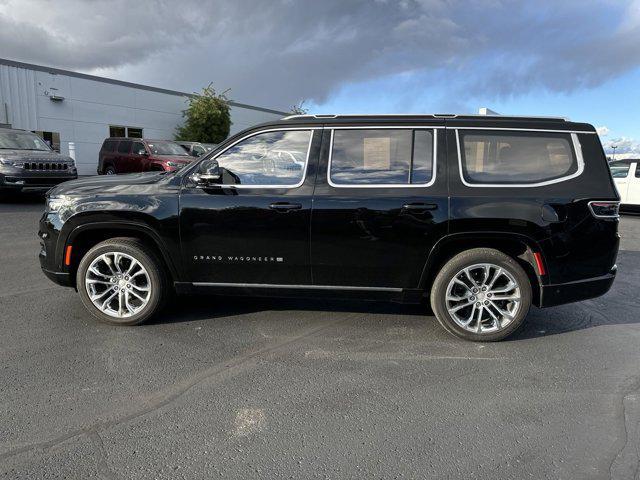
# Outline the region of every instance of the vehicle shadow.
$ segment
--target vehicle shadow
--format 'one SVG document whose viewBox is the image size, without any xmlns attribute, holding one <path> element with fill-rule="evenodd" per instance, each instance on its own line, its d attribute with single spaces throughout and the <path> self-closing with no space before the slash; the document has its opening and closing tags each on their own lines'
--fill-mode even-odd
<svg viewBox="0 0 640 480">
<path fill-rule="evenodd" d="M 165 311 L 148 325 L 155 325 L 169 323 L 196 321 L 271 311 L 306 311 L 340 313 L 356 313 L 394 316 L 394 327 L 406 320 L 407 327 L 415 327 L 417 317 L 423 317 L 425 322 L 433 323 L 437 322 L 427 304 L 405 305 L 395 303 L 345 300 L 236 297 L 212 296 L 185 296 L 175 297 Z M 532 308 L 523 327 L 505 341 L 519 341 L 560 334 L 607 325 L 640 324 L 640 298 L 637 294 L 637 285 L 640 285 L 640 270 L 634 266 L 640 264 L 640 252 L 621 251 L 618 258 L 619 272 L 613 287 L 605 296 L 590 300 L 546 309 Z"/>
<path fill-rule="evenodd" d="M 434 315 L 427 304 L 416 304 L 408 305 L 396 303 L 358 300 L 295 298 L 278 298 L 208 295 L 182 295 L 176 297 L 165 307 L 164 311 L 146 324 L 148 325 L 194 321 L 244 315 L 254 313 L 273 311 L 307 311 L 341 313 L 353 313 L 410 316 L 430 316 Z"/>
<path fill-rule="evenodd" d="M 45 200 L 45 197 L 43 193 L 36 193 L 32 192 L 24 193 L 20 193 L 0 192 L 0 206 L 17 206 L 32 205 L 43 204 Z"/>
</svg>

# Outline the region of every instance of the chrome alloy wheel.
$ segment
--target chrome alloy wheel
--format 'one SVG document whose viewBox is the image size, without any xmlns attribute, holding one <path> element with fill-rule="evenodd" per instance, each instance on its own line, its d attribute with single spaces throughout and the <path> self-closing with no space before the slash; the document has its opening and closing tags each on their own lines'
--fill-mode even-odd
<svg viewBox="0 0 640 480">
<path fill-rule="evenodd" d="M 139 261 L 127 254 L 120 252 L 107 252 L 94 259 L 87 269 L 85 277 L 85 287 L 90 300 L 100 311 L 112 317 L 119 318 L 127 318 L 141 311 L 148 304 L 151 294 L 151 284 L 149 274 Z"/>
<path fill-rule="evenodd" d="M 446 309 L 457 325 L 470 332 L 479 334 L 486 333 L 494 333 L 503 329 L 511 323 L 516 316 L 521 304 L 521 295 L 520 288 L 513 275 L 500 266 L 488 263 L 482 263 L 469 266 L 459 271 L 448 284 L 446 292 Z"/>
</svg>

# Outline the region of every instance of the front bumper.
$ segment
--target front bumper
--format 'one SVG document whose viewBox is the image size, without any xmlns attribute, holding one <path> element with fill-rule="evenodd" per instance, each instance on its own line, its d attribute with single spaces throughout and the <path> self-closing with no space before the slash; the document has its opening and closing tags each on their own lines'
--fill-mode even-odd
<svg viewBox="0 0 640 480">
<path fill-rule="evenodd" d="M 598 277 L 560 284 L 543 285 L 541 289 L 540 307 L 548 307 L 580 301 L 601 296 L 609 291 L 615 279 L 617 268 L 615 265 L 608 274 Z"/>
<path fill-rule="evenodd" d="M 55 186 L 66 181 L 77 179 L 77 173 L 65 173 L 58 171 L 52 171 L 50 172 L 27 172 L 5 173 L 0 174 L 0 190 L 11 191 L 46 191 Z"/>
</svg>

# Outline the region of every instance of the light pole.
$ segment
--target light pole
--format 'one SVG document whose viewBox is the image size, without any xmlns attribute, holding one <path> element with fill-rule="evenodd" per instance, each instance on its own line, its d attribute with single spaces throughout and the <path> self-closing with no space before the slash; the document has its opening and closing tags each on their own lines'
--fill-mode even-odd
<svg viewBox="0 0 640 480">
<path fill-rule="evenodd" d="M 613 151 L 612 159 L 615 160 L 615 152 L 618 147 L 617 146 L 613 146 L 611 147 Z"/>
</svg>

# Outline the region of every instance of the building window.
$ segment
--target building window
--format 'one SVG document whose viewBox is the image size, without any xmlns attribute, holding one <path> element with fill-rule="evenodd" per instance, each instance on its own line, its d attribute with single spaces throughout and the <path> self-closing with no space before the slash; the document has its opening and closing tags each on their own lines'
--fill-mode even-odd
<svg viewBox="0 0 640 480">
<path fill-rule="evenodd" d="M 120 138 L 125 137 L 138 138 L 142 138 L 143 134 L 143 129 L 136 127 L 118 126 L 111 125 L 109 128 L 109 137 L 116 137 Z"/>
<path fill-rule="evenodd" d="M 142 132 L 143 132 L 142 128 L 138 128 L 128 127 L 128 132 L 127 136 L 133 138 L 142 138 Z"/>
<path fill-rule="evenodd" d="M 59 153 L 60 151 L 60 135 L 58 132 L 38 131 L 32 131 L 39 136 L 54 150 Z"/>
</svg>

